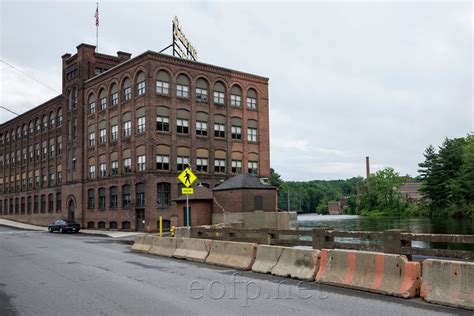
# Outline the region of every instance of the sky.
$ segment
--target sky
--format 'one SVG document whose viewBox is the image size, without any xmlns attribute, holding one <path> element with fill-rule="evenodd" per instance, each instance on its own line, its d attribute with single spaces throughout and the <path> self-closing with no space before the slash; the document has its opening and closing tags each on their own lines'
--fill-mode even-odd
<svg viewBox="0 0 474 316">
<path fill-rule="evenodd" d="M 184 32 L 197 51 L 199 61 L 269 77 L 270 152 L 271 166 L 286 180 L 344 179 L 365 174 L 365 157 L 370 156 L 372 172 L 391 166 L 401 174 L 417 175 L 418 163 L 423 161 L 423 151 L 431 144 L 439 146 L 445 137 L 462 137 L 474 130 L 473 84 L 473 6 L 471 2 L 439 1 L 435 2 L 339 1 L 280 1 L 276 2 L 222 1 L 205 2 L 123 1 L 101 0 L 100 5 L 99 52 L 114 55 L 119 50 L 132 53 L 132 57 L 148 50 L 158 51 L 171 43 L 171 21 L 176 14 Z M 76 46 L 81 43 L 95 44 L 95 19 L 96 1 L 42 1 L 0 0 L 0 105 L 22 113 L 58 95 L 61 90 L 61 54 L 76 52 Z M 0 124 L 15 116 L 0 108 Z"/>
</svg>

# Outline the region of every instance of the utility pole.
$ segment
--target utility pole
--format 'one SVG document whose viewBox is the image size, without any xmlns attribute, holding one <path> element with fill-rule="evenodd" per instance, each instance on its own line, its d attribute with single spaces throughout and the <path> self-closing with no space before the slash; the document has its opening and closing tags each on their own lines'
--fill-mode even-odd
<svg viewBox="0 0 474 316">
<path fill-rule="evenodd" d="M 291 211 L 290 196 L 290 191 L 288 188 L 287 197 L 287 208 L 288 212 Z"/>
</svg>

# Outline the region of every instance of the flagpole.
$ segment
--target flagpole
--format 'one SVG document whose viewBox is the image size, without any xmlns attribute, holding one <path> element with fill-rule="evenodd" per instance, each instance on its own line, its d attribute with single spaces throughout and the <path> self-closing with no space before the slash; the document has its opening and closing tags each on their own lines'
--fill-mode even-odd
<svg viewBox="0 0 474 316">
<path fill-rule="evenodd" d="M 97 1 L 96 18 L 96 51 L 99 52 L 99 43 L 98 36 L 99 20 L 99 2 Z"/>
</svg>

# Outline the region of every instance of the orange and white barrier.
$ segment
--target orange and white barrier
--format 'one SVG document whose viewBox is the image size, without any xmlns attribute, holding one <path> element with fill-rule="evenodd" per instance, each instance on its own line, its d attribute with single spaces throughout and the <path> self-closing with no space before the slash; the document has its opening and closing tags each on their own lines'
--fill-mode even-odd
<svg viewBox="0 0 474 316">
<path fill-rule="evenodd" d="M 409 262 L 406 257 L 402 255 L 388 254 L 372 252 L 347 250 L 332 250 L 322 249 L 321 255 L 320 267 L 316 277 L 316 282 L 357 289 L 380 293 L 407 298 L 415 297 L 419 294 L 421 279 L 421 266 L 419 262 Z"/>
<path fill-rule="evenodd" d="M 474 310 L 474 262 L 466 262 L 445 260 L 433 259 L 423 261 L 421 293 L 420 296 L 425 300 L 432 303 L 464 308 Z"/>
</svg>

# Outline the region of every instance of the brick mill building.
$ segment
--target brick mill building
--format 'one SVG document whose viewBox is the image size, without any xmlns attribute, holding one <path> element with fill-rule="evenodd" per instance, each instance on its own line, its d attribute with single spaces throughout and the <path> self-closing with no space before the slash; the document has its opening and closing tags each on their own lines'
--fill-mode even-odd
<svg viewBox="0 0 474 316">
<path fill-rule="evenodd" d="M 165 226 L 176 225 L 181 214 L 174 201 L 180 191 L 177 176 L 189 163 L 203 186 L 212 188 L 233 175 L 250 172 L 262 177 L 269 177 L 269 133 L 268 82 L 267 78 L 149 51 L 132 59 L 129 53 L 119 52 L 115 57 L 95 52 L 95 46 L 80 44 L 75 55 L 68 54 L 62 55 L 62 94 L 7 122 L 0 125 L 0 217 L 33 224 L 45 225 L 58 218 L 74 219 L 84 227 L 107 229 L 157 230 L 159 216 L 163 217 Z"/>
</svg>

